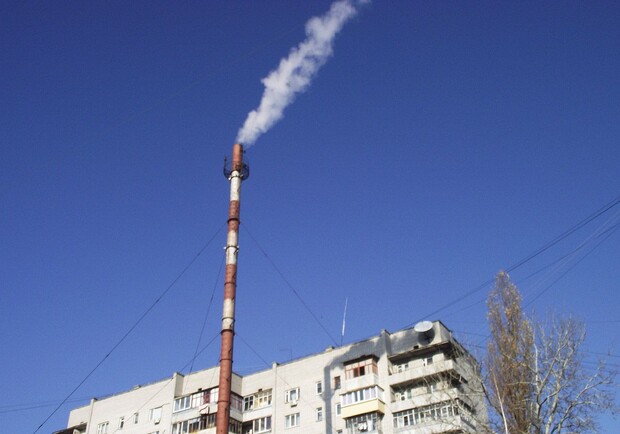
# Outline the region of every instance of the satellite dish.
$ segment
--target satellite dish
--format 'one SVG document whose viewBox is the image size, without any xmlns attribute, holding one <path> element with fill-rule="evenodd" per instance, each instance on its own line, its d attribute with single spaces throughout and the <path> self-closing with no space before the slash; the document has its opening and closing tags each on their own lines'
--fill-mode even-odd
<svg viewBox="0 0 620 434">
<path fill-rule="evenodd" d="M 419 333 L 426 333 L 433 329 L 433 323 L 429 321 L 420 321 L 422 322 L 418 322 L 414 327 L 414 330 Z"/>
<path fill-rule="evenodd" d="M 429 321 L 422 321 L 417 323 L 414 327 L 414 331 L 415 331 L 420 335 L 418 340 L 422 343 L 430 343 L 434 335 L 433 323 Z"/>
</svg>

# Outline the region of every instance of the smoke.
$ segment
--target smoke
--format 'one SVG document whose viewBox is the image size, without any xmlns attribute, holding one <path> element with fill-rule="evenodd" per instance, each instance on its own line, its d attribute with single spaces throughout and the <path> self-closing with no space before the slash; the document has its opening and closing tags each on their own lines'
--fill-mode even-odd
<svg viewBox="0 0 620 434">
<path fill-rule="evenodd" d="M 282 118 L 284 109 L 295 100 L 296 95 L 306 90 L 319 69 L 327 60 L 333 51 L 332 46 L 334 38 L 344 25 L 357 11 L 351 0 L 340 0 L 333 3 L 327 13 L 322 16 L 311 18 L 306 24 L 306 39 L 296 47 L 292 48 L 288 56 L 280 61 L 278 68 L 272 71 L 262 81 L 265 88 L 259 107 L 249 113 L 243 127 L 238 131 L 237 142 L 242 143 L 247 147 L 254 143 L 258 137 L 267 131 Z"/>
</svg>

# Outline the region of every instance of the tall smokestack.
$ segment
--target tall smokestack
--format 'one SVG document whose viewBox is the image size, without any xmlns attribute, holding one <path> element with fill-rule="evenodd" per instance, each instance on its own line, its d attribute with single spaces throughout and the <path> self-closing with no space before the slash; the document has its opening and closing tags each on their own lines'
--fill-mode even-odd
<svg viewBox="0 0 620 434">
<path fill-rule="evenodd" d="M 230 198 L 227 240 L 225 251 L 226 263 L 221 338 L 221 345 L 219 391 L 216 421 L 216 434 L 228 434 L 229 430 L 233 346 L 235 313 L 235 303 L 237 264 L 239 220 L 240 214 L 240 193 L 242 180 L 246 179 L 249 175 L 249 166 L 243 162 L 243 144 L 234 144 L 232 152 L 232 160 L 229 167 L 225 160 L 224 174 L 230 181 Z"/>
</svg>

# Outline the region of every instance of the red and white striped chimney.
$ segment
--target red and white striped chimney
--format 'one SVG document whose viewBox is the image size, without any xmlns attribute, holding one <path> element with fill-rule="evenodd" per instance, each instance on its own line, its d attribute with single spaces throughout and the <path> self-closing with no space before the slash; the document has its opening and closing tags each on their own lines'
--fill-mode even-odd
<svg viewBox="0 0 620 434">
<path fill-rule="evenodd" d="M 230 179 L 230 203 L 229 208 L 227 242 L 225 249 L 226 263 L 221 338 L 220 370 L 218 403 L 216 421 L 216 434 L 228 434 L 229 430 L 231 393 L 231 386 L 235 313 L 236 278 L 237 272 L 238 236 L 240 220 L 240 193 L 242 180 L 247 178 L 249 174 L 248 165 L 243 162 L 243 144 L 234 144 L 233 148 L 231 166 L 224 168 L 225 174 Z"/>
</svg>

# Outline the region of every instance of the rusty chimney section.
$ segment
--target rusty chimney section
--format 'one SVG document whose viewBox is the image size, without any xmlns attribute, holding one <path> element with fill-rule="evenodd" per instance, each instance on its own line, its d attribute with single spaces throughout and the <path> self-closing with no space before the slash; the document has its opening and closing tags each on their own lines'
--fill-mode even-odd
<svg viewBox="0 0 620 434">
<path fill-rule="evenodd" d="M 225 161 L 224 173 L 230 181 L 230 203 L 229 208 L 227 242 L 225 249 L 226 263 L 221 338 L 220 374 L 219 379 L 219 389 L 216 422 L 216 434 L 228 434 L 229 428 L 231 393 L 231 380 L 232 374 L 235 302 L 237 266 L 239 220 L 240 214 L 240 193 L 242 180 L 247 178 L 249 174 L 249 166 L 243 162 L 243 146 L 239 144 L 234 144 L 232 154 L 232 161 L 229 167 Z"/>
</svg>

